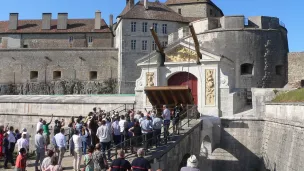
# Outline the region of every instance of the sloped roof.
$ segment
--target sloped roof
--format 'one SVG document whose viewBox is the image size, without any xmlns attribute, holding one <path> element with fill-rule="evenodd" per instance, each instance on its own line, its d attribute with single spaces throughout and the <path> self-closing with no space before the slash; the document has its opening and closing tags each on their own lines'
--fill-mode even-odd
<svg viewBox="0 0 304 171">
<path fill-rule="evenodd" d="M 18 29 L 16 30 L 12 30 L 8 29 L 9 21 L 0 21 L 0 33 L 70 33 L 74 32 L 77 33 L 86 32 L 84 33 L 93 32 L 111 32 L 111 30 L 103 19 L 101 21 L 101 27 L 99 30 L 95 30 L 95 19 L 68 19 L 68 25 L 66 30 L 57 30 L 57 20 L 52 20 L 51 23 L 51 29 L 47 30 L 43 30 L 42 27 L 42 20 L 19 20 L 18 23 Z"/>
<path fill-rule="evenodd" d="M 167 0 L 165 4 L 167 5 L 176 4 L 180 4 L 195 3 L 207 2 L 210 0 Z"/>
<path fill-rule="evenodd" d="M 218 9 L 221 13 L 223 15 L 224 15 L 222 11 L 217 5 L 212 2 L 212 0 L 168 0 L 164 3 L 169 6 L 172 5 L 190 4 L 199 3 L 207 3 Z"/>
<path fill-rule="evenodd" d="M 120 17 L 126 19 L 137 19 L 156 20 L 170 21 L 185 22 L 189 22 L 188 19 L 177 13 L 170 8 L 164 4 L 158 1 L 154 2 L 147 2 L 148 8 L 149 9 L 145 9 L 143 1 L 138 1 L 131 9 L 129 5 L 126 5 L 125 9 L 122 12 L 118 17 Z"/>
</svg>

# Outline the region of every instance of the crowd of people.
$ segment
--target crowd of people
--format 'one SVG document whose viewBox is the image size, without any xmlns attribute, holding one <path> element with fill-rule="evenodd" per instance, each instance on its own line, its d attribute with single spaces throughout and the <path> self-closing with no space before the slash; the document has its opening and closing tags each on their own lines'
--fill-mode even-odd
<svg viewBox="0 0 304 171">
<path fill-rule="evenodd" d="M 76 118 L 72 117 L 67 126 L 68 129 L 65 129 L 65 120 L 55 120 L 54 130 L 52 139 L 49 126 L 52 123 L 53 115 L 49 123 L 41 118 L 37 124 L 36 129 L 37 133 L 34 137 L 36 157 L 35 166 L 35 170 L 48 171 L 58 171 L 64 169 L 62 166 L 62 161 L 68 148 L 70 153 L 74 157 L 73 164 L 73 169 L 77 171 L 81 170 L 81 162 L 83 157 L 84 171 L 103 171 L 108 169 L 114 171 L 134 170 L 135 171 L 151 171 L 151 167 L 149 161 L 142 157 L 152 144 L 160 144 L 162 128 L 164 133 L 164 140 L 166 141 L 169 135 L 169 128 L 172 118 L 173 134 L 176 134 L 181 112 L 183 109 L 182 105 L 177 105 L 171 112 L 165 104 L 162 113 L 157 113 L 156 110 L 148 111 L 146 109 L 146 114 L 132 110 L 128 111 L 125 115 L 121 115 L 117 112 L 112 113 L 107 113 L 99 108 L 98 112 L 96 108 L 85 117 L 80 116 Z M 26 155 L 29 150 L 29 140 L 30 136 L 25 128 L 23 128 L 21 134 L 18 129 L 14 130 L 13 126 L 7 127 L 1 126 L 0 129 L 0 157 L 4 151 L 5 160 L 4 167 L 8 168 L 8 162 L 18 170 L 23 171 L 26 167 Z M 125 160 L 125 153 L 128 150 L 138 156 L 131 162 Z M 118 155 L 118 159 L 112 161 L 111 148 L 119 148 Z M 13 159 L 13 153 L 17 145 L 18 152 L 16 164 Z M 111 161 L 111 165 L 107 164 Z"/>
</svg>

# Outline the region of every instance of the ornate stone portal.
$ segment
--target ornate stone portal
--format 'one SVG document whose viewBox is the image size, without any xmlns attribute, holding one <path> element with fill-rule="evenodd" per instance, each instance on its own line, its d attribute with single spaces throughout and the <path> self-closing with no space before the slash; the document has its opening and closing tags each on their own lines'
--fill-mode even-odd
<svg viewBox="0 0 304 171">
<path fill-rule="evenodd" d="M 146 86 L 150 87 L 155 85 L 154 82 L 154 72 L 147 72 L 146 75 Z"/>
<path fill-rule="evenodd" d="M 207 105 L 214 106 L 215 104 L 215 89 L 214 76 L 215 70 L 213 69 L 206 69 L 205 72 L 205 80 L 206 78 L 205 85 L 205 105 Z"/>
<path fill-rule="evenodd" d="M 167 54 L 166 55 L 166 62 L 196 62 L 197 60 L 197 56 L 196 52 L 188 48 L 186 48 L 182 46 L 176 48 L 175 49 Z"/>
</svg>

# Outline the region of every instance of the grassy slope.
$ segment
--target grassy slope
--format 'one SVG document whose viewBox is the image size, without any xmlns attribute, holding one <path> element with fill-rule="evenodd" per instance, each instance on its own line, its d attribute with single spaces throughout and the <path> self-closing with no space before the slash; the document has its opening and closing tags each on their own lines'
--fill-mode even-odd
<svg viewBox="0 0 304 171">
<path fill-rule="evenodd" d="M 277 96 L 276 98 L 271 101 L 274 102 L 304 102 L 304 88 L 300 89 L 294 90 L 288 92 L 282 93 L 278 95 Z"/>
</svg>

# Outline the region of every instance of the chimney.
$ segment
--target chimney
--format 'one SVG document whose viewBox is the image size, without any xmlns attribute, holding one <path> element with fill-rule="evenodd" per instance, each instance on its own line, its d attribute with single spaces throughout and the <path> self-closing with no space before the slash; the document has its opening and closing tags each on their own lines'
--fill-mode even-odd
<svg viewBox="0 0 304 171">
<path fill-rule="evenodd" d="M 95 30 L 99 30 L 101 27 L 101 13 L 98 9 L 95 13 Z"/>
<path fill-rule="evenodd" d="M 144 6 L 147 11 L 148 9 L 148 0 L 144 0 Z"/>
<path fill-rule="evenodd" d="M 43 30 L 47 30 L 51 29 L 51 22 L 52 14 L 50 13 L 43 13 L 42 16 L 42 28 Z"/>
<path fill-rule="evenodd" d="M 57 25 L 57 29 L 60 30 L 68 29 L 67 28 L 67 23 L 68 17 L 68 13 L 58 13 Z"/>
<path fill-rule="evenodd" d="M 126 4 L 127 6 L 130 0 L 126 0 Z"/>
<path fill-rule="evenodd" d="M 18 26 L 18 13 L 10 13 L 9 20 L 9 29 L 12 30 L 17 30 Z"/>
<path fill-rule="evenodd" d="M 109 26 L 112 31 L 113 28 L 113 15 L 111 14 L 109 18 Z"/>
<path fill-rule="evenodd" d="M 134 0 L 129 0 L 129 6 L 131 9 L 134 5 Z"/>
</svg>

